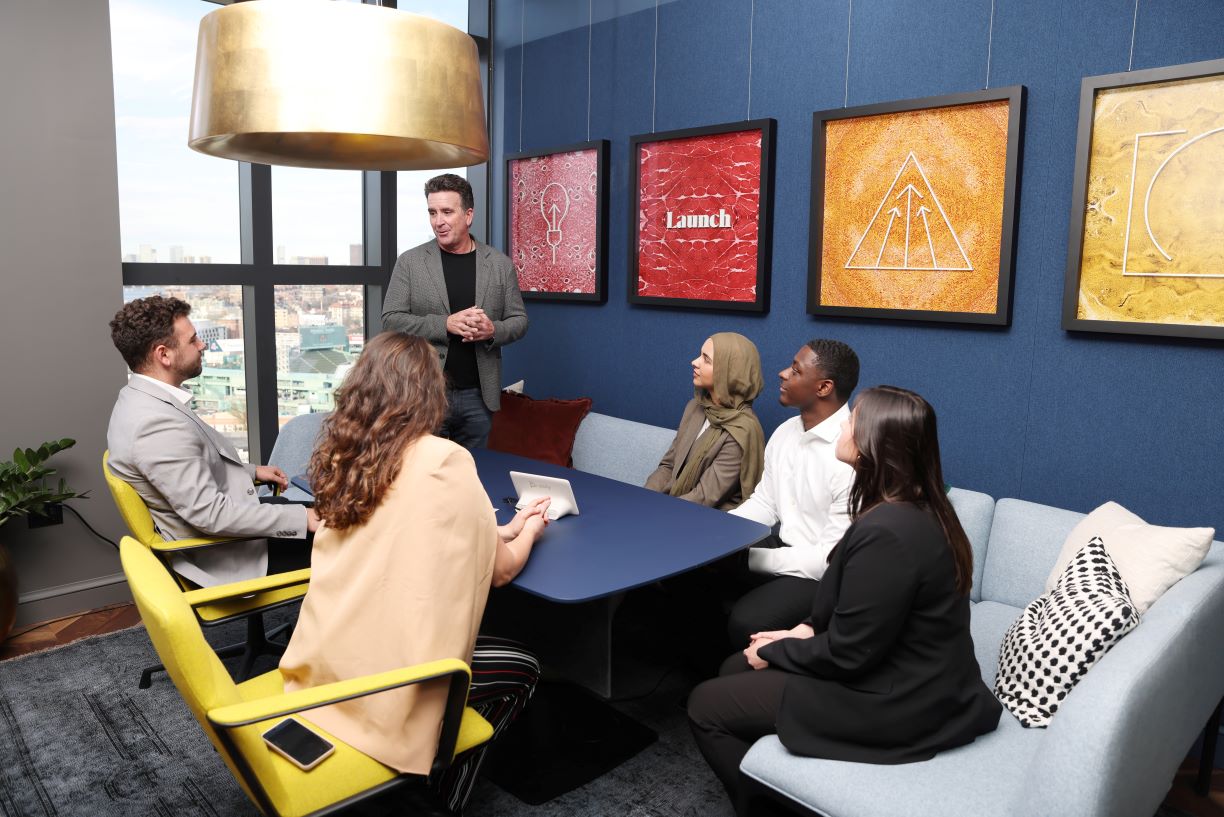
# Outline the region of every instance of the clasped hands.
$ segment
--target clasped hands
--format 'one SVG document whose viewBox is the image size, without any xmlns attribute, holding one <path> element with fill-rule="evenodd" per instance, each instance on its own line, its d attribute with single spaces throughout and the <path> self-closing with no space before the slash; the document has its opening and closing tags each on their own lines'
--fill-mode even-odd
<svg viewBox="0 0 1224 817">
<path fill-rule="evenodd" d="M 551 497 L 543 497 L 529 503 L 522 509 L 518 511 L 513 519 L 505 525 L 497 527 L 502 541 L 508 542 L 516 538 L 525 531 L 534 541 L 547 526 L 550 522 L 546 513 L 551 501 Z"/>
<path fill-rule="evenodd" d="M 494 324 L 480 307 L 474 306 L 448 316 L 446 320 L 446 332 L 462 337 L 463 342 L 473 342 L 489 340 L 494 336 Z"/>
<path fill-rule="evenodd" d="M 768 662 L 761 658 L 757 653 L 760 648 L 775 641 L 788 638 L 810 638 L 814 636 L 814 629 L 806 623 L 802 623 L 789 630 L 767 631 L 755 633 L 750 636 L 750 644 L 743 652 L 748 663 L 755 670 L 763 669 L 769 666 Z"/>
</svg>

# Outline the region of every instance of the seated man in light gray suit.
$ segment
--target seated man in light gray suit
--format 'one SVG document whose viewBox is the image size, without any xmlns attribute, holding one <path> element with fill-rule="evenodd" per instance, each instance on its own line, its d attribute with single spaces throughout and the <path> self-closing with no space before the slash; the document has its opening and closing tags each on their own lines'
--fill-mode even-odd
<svg viewBox="0 0 1224 817">
<path fill-rule="evenodd" d="M 133 373 L 127 385 L 121 390 L 111 416 L 107 435 L 110 470 L 136 490 L 148 506 L 158 533 L 168 541 L 202 536 L 257 537 L 303 540 L 319 525 L 313 509 L 291 504 L 260 504 L 254 485 L 255 480 L 288 485 L 288 478 L 278 467 L 245 465 L 233 445 L 199 418 L 189 406 L 192 394 L 180 384 L 202 373 L 202 344 L 188 316 L 192 307 L 180 299 L 155 296 L 126 303 L 110 323 L 112 340 Z M 308 544 L 280 543 L 273 549 L 273 564 L 269 565 L 268 544 L 261 540 L 215 546 L 172 558 L 176 572 L 201 586 L 232 582 L 309 565 Z"/>
<path fill-rule="evenodd" d="M 383 329 L 419 336 L 431 342 L 438 353 L 446 376 L 449 413 L 438 433 L 469 449 L 485 446 L 491 425 L 492 413 L 500 408 L 502 346 L 520 339 L 527 331 L 528 321 L 518 284 L 517 273 L 510 259 L 494 248 L 476 241 L 469 233 L 474 213 L 474 196 L 468 180 L 452 173 L 431 178 L 424 186 L 431 226 L 436 238 L 403 253 L 397 260 L 384 301 Z"/>
</svg>

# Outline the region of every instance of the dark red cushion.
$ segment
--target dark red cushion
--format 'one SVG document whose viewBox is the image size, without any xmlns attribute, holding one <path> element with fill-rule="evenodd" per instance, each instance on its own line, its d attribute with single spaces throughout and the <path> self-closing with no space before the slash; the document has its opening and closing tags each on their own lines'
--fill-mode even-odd
<svg viewBox="0 0 1224 817">
<path fill-rule="evenodd" d="M 548 399 L 537 400 L 521 394 L 503 392 L 501 396 L 501 409 L 493 414 L 492 426 L 487 444 L 489 449 L 510 453 L 564 466 L 572 466 L 572 450 L 579 425 L 590 410 L 592 402 L 588 397 L 570 400 Z"/>
</svg>

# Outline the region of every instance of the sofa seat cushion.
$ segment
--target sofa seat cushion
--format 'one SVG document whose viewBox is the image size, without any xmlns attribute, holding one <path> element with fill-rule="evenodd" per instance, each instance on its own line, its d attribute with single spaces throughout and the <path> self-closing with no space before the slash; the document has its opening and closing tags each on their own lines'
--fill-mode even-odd
<svg viewBox="0 0 1224 817">
<path fill-rule="evenodd" d="M 1005 634 L 1021 612 L 1021 608 L 995 602 L 988 601 L 971 604 L 971 631 L 975 653 L 981 672 L 984 683 L 993 688 L 1002 640 Z"/>
<path fill-rule="evenodd" d="M 1071 560 L 1053 590 L 1030 603 L 1004 637 L 995 687 L 997 697 L 1025 727 L 1045 727 L 1073 687 L 1112 646 L 1139 623 L 1139 617 L 1126 584 L 1099 537 L 1095 537 Z"/>
<path fill-rule="evenodd" d="M 740 765 L 741 773 L 828 817 L 947 817 L 951 815 L 998 815 L 1006 805 L 1020 801 L 1029 761 L 1041 744 L 1042 733 L 1023 729 L 1013 718 L 1003 717 L 997 730 L 977 738 L 973 743 L 941 753 L 926 762 L 895 765 L 864 764 L 800 757 L 785 749 L 775 735 L 757 740 Z"/>
</svg>

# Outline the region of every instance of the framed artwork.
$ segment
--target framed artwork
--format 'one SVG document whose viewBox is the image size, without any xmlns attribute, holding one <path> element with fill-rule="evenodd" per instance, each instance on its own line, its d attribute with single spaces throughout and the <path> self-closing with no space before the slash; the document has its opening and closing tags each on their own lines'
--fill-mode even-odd
<svg viewBox="0 0 1224 817">
<path fill-rule="evenodd" d="M 1023 85 L 814 113 L 807 311 L 811 314 L 998 325 L 1010 324 L 1015 232 L 1025 93 Z"/>
<path fill-rule="evenodd" d="M 639 135 L 631 138 L 631 232 L 628 300 L 633 304 L 758 312 L 768 311 L 770 247 L 775 120 L 759 119 L 715 126 Z"/>
<path fill-rule="evenodd" d="M 1081 89 L 1075 178 L 1063 307 L 1062 327 L 1068 330 L 1223 339 L 1224 331 L 1224 59 L 1185 65 L 1083 78 Z"/>
<path fill-rule="evenodd" d="M 606 302 L 607 261 L 606 184 L 608 164 L 608 141 L 598 140 L 535 152 L 513 154 L 506 157 L 508 253 L 517 272 L 519 287 L 525 300 Z"/>
</svg>

